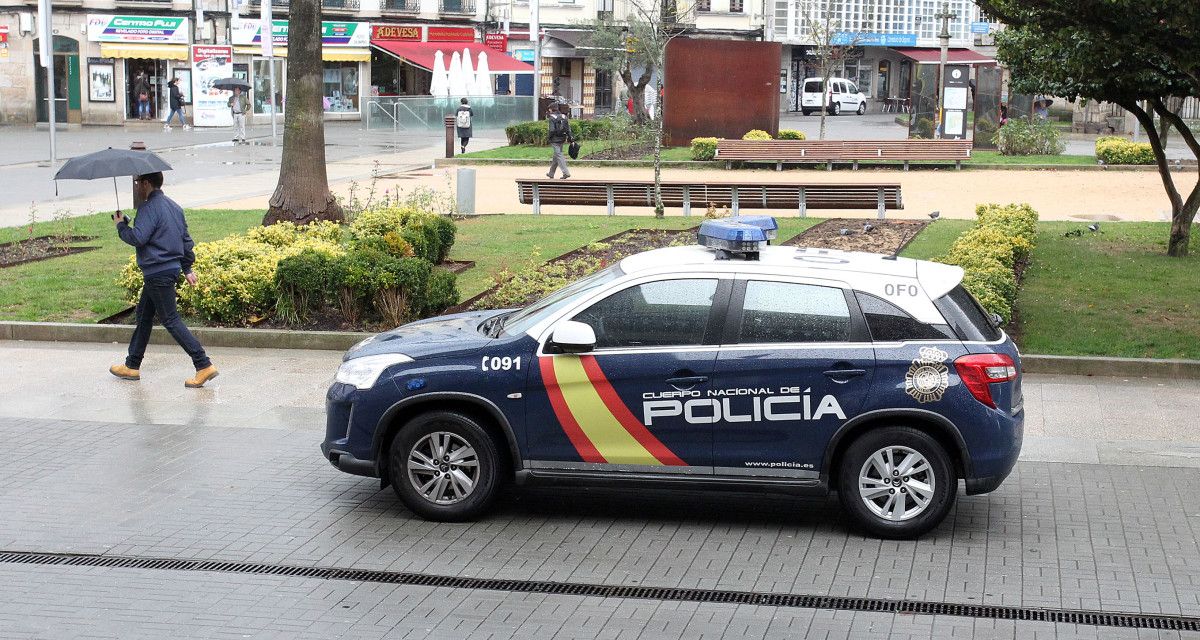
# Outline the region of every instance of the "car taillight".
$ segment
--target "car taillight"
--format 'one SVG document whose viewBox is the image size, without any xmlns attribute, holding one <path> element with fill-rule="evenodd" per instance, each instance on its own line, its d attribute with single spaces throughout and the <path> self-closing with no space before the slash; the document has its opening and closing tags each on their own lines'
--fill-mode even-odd
<svg viewBox="0 0 1200 640">
<path fill-rule="evenodd" d="M 991 384 L 1010 381 L 1018 378 L 1018 372 L 1011 357 L 1004 354 L 973 354 L 960 357 L 954 361 L 955 367 L 963 383 L 977 400 L 991 408 L 997 408 L 991 393 Z"/>
</svg>

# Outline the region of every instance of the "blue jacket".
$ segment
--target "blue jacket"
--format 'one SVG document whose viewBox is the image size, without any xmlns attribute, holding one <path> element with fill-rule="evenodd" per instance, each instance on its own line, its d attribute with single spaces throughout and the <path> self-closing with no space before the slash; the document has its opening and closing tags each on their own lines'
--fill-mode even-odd
<svg viewBox="0 0 1200 640">
<path fill-rule="evenodd" d="M 172 270 L 180 270 L 185 274 L 190 272 L 195 259 L 193 251 L 194 243 L 190 236 L 182 208 L 157 188 L 138 208 L 134 226 L 129 225 L 125 220 L 117 225 L 118 234 L 123 241 L 136 248 L 136 260 L 145 276 Z"/>
</svg>

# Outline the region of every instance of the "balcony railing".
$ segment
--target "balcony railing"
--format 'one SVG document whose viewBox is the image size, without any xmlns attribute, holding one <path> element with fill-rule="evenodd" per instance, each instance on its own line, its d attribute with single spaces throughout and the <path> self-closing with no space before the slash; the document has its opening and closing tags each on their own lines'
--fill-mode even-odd
<svg viewBox="0 0 1200 640">
<path fill-rule="evenodd" d="M 322 0 L 322 8 L 334 10 L 356 11 L 360 8 L 360 0 Z"/>
<path fill-rule="evenodd" d="M 273 10 L 278 9 L 288 9 L 291 0 L 271 0 L 271 5 Z M 256 8 L 262 6 L 262 0 L 249 0 L 249 5 Z"/>
<path fill-rule="evenodd" d="M 474 0 L 439 0 L 439 13 L 447 15 L 456 15 L 463 16 L 474 15 L 476 10 Z"/>
<path fill-rule="evenodd" d="M 396 13 L 415 14 L 420 13 L 420 4 L 419 0 L 384 0 L 381 8 L 383 12 L 392 13 Z"/>
</svg>

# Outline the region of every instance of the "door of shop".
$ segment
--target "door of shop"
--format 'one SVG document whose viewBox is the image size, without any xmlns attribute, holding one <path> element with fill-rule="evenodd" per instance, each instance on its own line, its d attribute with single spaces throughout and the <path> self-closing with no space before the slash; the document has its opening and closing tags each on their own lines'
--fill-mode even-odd
<svg viewBox="0 0 1200 640">
<path fill-rule="evenodd" d="M 53 36 L 53 56 L 55 91 L 55 122 L 82 123 L 81 104 L 79 46 L 77 41 L 64 36 Z M 48 101 L 46 97 L 46 70 L 42 66 L 38 52 L 38 43 L 35 39 L 35 50 L 37 118 L 39 122 L 48 122 Z"/>
<path fill-rule="evenodd" d="M 137 119 L 138 99 L 136 88 L 139 84 L 139 74 L 143 74 L 148 90 L 150 105 L 150 119 L 166 119 L 162 117 L 169 112 L 169 106 L 167 102 L 169 95 L 166 85 L 168 79 L 168 61 L 155 59 L 126 59 L 126 117 L 130 119 Z"/>
</svg>

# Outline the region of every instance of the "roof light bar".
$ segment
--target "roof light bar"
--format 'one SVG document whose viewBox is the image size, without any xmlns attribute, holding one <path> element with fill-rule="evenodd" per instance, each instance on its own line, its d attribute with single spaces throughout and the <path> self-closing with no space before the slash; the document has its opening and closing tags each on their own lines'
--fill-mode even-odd
<svg viewBox="0 0 1200 640">
<path fill-rule="evenodd" d="M 769 244 L 770 239 L 774 238 L 778 227 L 776 221 L 771 216 L 739 216 L 727 219 L 706 221 L 701 224 L 698 235 L 699 244 L 718 251 L 718 259 L 729 259 L 735 256 L 747 259 L 756 260 L 760 251 Z"/>
</svg>

